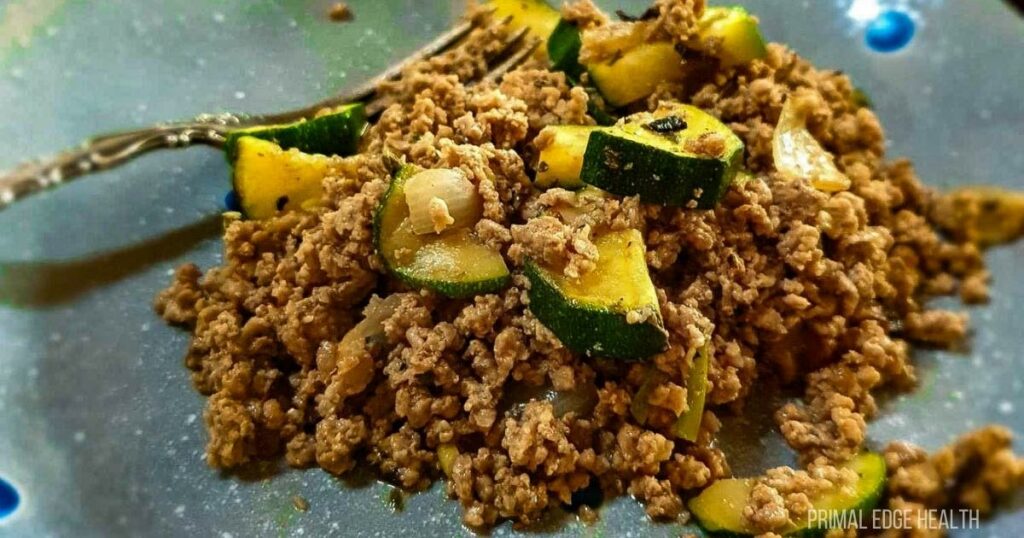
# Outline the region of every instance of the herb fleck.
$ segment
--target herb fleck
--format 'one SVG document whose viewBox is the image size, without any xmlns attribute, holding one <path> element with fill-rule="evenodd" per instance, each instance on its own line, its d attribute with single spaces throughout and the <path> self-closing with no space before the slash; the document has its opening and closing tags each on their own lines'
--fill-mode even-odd
<svg viewBox="0 0 1024 538">
<path fill-rule="evenodd" d="M 652 6 L 639 16 L 633 16 L 620 9 L 615 11 L 615 13 L 621 21 L 628 22 L 646 21 L 656 19 L 659 14 L 658 8 Z"/>
<path fill-rule="evenodd" d="M 671 115 L 650 122 L 644 125 L 645 128 L 654 132 L 661 134 L 673 133 L 687 129 L 687 123 L 681 118 L 675 115 Z"/>
</svg>

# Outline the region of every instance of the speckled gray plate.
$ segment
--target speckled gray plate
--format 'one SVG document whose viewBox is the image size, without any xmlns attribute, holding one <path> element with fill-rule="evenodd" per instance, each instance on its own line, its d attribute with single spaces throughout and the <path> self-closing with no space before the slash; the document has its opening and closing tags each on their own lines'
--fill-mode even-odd
<svg viewBox="0 0 1024 538">
<path fill-rule="evenodd" d="M 203 464 L 202 399 L 193 392 L 182 363 L 188 335 L 164 326 L 149 309 L 152 295 L 167 283 L 172 267 L 189 260 L 207 267 L 219 261 L 218 214 L 229 183 L 221 154 L 203 148 L 158 155 L 35 198 L 0 214 L 0 477 L 16 485 L 24 500 L 14 515 L 0 521 L 0 536 L 448 536 L 464 534 L 456 504 L 444 501 L 440 488 L 408 498 L 404 512 L 394 513 L 386 502 L 388 487 L 376 483 L 344 484 L 319 471 L 283 472 L 268 482 L 221 476 Z M 219 111 L 266 112 L 308 103 L 341 86 L 354 85 L 445 29 L 462 3 L 433 0 L 352 0 L 357 22 L 341 25 L 326 21 L 327 1 L 209 0 L 0 0 L 0 170 L 28 157 L 63 148 L 94 132 Z M 761 16 L 771 39 L 788 43 L 820 65 L 844 69 L 871 95 L 892 139 L 891 154 L 913 157 L 923 178 L 936 186 L 979 181 L 1024 188 L 1023 22 L 996 0 L 751 0 L 743 3 Z M 874 444 L 904 438 L 934 448 L 969 428 L 997 420 L 1024 436 L 1020 367 L 1023 244 L 993 250 L 987 257 L 996 279 L 993 304 L 972 309 L 975 329 L 968 352 L 919 352 L 920 391 L 888 399 L 870 432 Z M 765 420 L 729 421 L 722 443 L 743 474 L 791 459 Z M 635 502 L 623 498 L 604 509 L 601 523 L 587 528 L 564 517 L 541 530 L 569 536 L 679 535 L 680 526 L 649 525 Z M 907 49 L 883 56 L 864 47 L 863 24 L 880 5 L 902 5 L 915 15 L 919 32 Z M 1018 500 L 979 530 L 954 533 L 960 536 L 1018 536 L 1024 533 L 1024 513 L 1012 509 Z M 295 494 L 309 500 L 309 511 L 300 513 L 291 506 Z M 630 0 L 620 6 L 635 12 L 646 0 Z M 496 536 L 513 534 L 508 524 L 495 531 Z"/>
</svg>

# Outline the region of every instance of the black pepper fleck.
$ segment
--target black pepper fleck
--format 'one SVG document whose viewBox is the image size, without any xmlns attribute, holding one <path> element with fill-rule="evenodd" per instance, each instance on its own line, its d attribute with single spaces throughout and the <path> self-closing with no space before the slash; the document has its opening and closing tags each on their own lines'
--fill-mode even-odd
<svg viewBox="0 0 1024 538">
<path fill-rule="evenodd" d="M 620 9 L 615 11 L 615 13 L 621 21 L 628 22 L 646 21 L 656 19 L 660 13 L 657 7 L 651 6 L 639 16 L 633 16 Z"/>
<path fill-rule="evenodd" d="M 283 211 L 285 207 L 290 201 L 288 196 L 282 196 L 276 200 L 276 209 L 279 211 Z"/>
<path fill-rule="evenodd" d="M 644 125 L 645 128 L 654 132 L 661 134 L 675 133 L 686 129 L 687 125 L 686 121 L 675 115 L 671 115 L 650 122 Z"/>
</svg>

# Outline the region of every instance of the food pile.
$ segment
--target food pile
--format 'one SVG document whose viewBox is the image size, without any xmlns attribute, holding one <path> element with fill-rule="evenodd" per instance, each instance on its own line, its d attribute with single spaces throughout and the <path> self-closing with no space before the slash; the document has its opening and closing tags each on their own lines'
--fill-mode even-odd
<svg viewBox="0 0 1024 538">
<path fill-rule="evenodd" d="M 415 65 L 382 89 L 392 101 L 374 122 L 358 104 L 325 111 L 306 122 L 238 131 L 226 143 L 242 212 L 226 217 L 224 264 L 205 272 L 186 264 L 155 303 L 160 315 L 194 333 L 186 361 L 198 390 L 207 395 L 207 461 L 222 470 L 283 456 L 292 467 L 318 466 L 336 475 L 370 464 L 389 480 L 415 491 L 443 478 L 471 527 L 485 528 L 507 518 L 526 525 L 585 490 L 634 495 L 655 519 L 683 519 L 691 512 L 706 530 L 779 536 L 808 530 L 810 509 L 859 510 L 882 504 L 916 510 L 957 505 L 991 511 L 995 500 L 1024 481 L 1024 462 L 1012 454 L 1008 431 L 992 425 L 931 456 L 912 446 L 894 443 L 879 454 L 866 449 L 866 422 L 878 411 L 872 393 L 883 387 L 910 389 L 916 384 L 910 345 L 956 346 L 968 331 L 964 314 L 927 307 L 928 297 L 958 293 L 966 302 L 986 301 L 988 276 L 980 248 L 1021 232 L 993 228 L 985 208 L 999 207 L 1024 227 L 1020 195 L 971 189 L 943 197 L 921 184 L 907 160 L 886 161 L 883 129 L 859 90 L 840 72 L 816 69 L 785 46 L 762 41 L 756 18 L 740 8 L 705 6 L 703 0 L 658 0 L 643 14 L 611 18 L 586 0 L 555 9 L 539 0 L 495 0 L 469 13 L 479 27 L 460 47 Z M 717 434 L 720 416 L 738 413 L 759 382 L 804 386 L 805 397 L 775 411 L 778 429 L 799 457 L 802 469 L 776 468 L 757 478 L 733 478 Z M 494 82 L 480 82 L 487 54 L 522 26 L 547 44 L 531 61 Z"/>
</svg>

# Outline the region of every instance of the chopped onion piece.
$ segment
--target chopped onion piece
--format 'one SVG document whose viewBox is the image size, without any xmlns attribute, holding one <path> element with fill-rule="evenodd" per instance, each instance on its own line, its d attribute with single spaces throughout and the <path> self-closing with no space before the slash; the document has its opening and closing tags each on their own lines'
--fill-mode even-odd
<svg viewBox="0 0 1024 538">
<path fill-rule="evenodd" d="M 401 302 L 403 296 L 395 294 L 383 299 L 374 297 L 364 311 L 364 319 L 347 332 L 339 343 L 323 342 L 317 356 L 317 368 L 323 372 L 332 372 L 332 380 L 340 384 L 343 396 L 350 396 L 362 392 L 372 380 L 374 373 L 373 350 L 382 344 L 384 339 L 384 322 L 394 314 Z"/>
<path fill-rule="evenodd" d="M 849 189 L 851 180 L 836 168 L 832 155 L 827 152 L 806 128 L 807 112 L 806 99 L 793 95 L 784 104 L 773 138 L 773 156 L 777 170 L 789 179 L 807 178 L 814 187 L 824 192 L 836 192 Z"/>
<path fill-rule="evenodd" d="M 578 383 L 569 391 L 558 391 L 549 383 L 537 386 L 522 382 L 513 382 L 507 385 L 499 407 L 499 412 L 508 416 L 519 417 L 527 404 L 533 401 L 549 401 L 552 405 L 555 417 L 561 417 L 571 412 L 580 417 L 591 417 L 598 400 L 597 388 L 593 383 L 587 382 Z"/>
<path fill-rule="evenodd" d="M 409 209 L 409 221 L 414 232 L 419 235 L 439 233 L 451 228 L 472 227 L 482 216 L 482 200 L 475 187 L 460 171 L 451 169 L 433 169 L 421 172 L 408 179 L 405 185 L 406 202 Z"/>
</svg>

